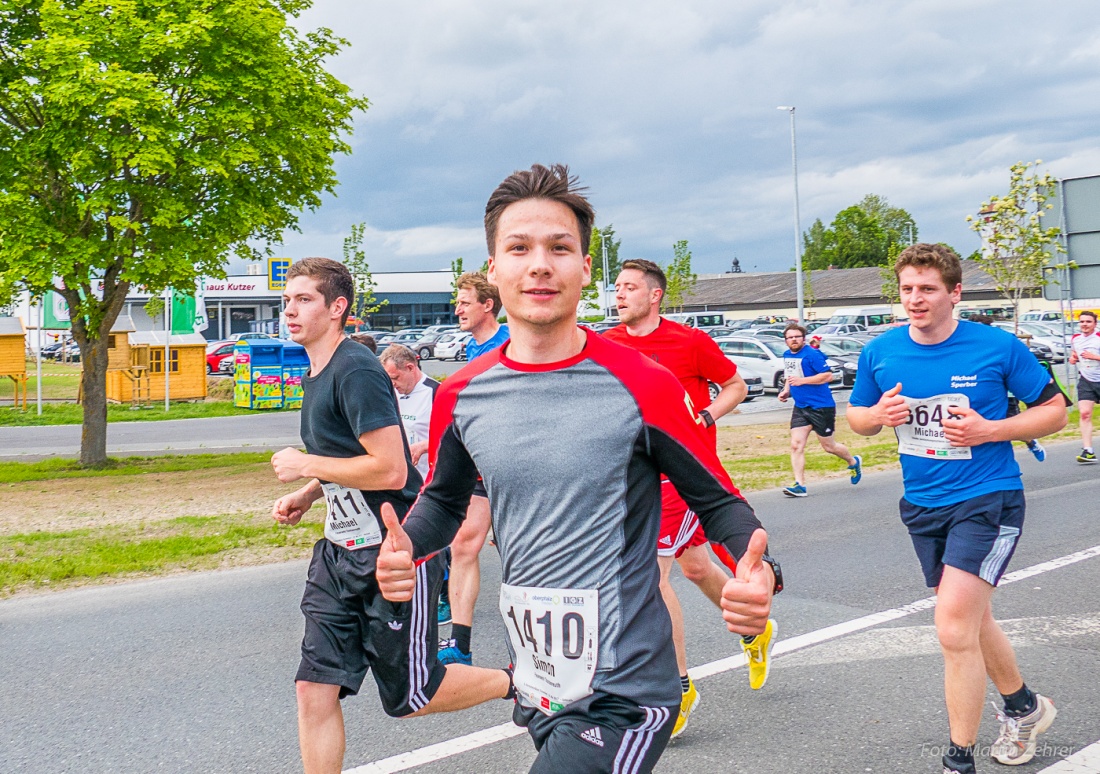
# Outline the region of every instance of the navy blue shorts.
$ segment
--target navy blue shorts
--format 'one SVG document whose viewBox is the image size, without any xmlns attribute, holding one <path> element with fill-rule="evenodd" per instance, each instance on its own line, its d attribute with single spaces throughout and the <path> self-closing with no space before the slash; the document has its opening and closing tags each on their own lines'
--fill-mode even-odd
<svg viewBox="0 0 1100 774">
<path fill-rule="evenodd" d="M 903 497 L 899 503 L 901 519 L 908 529 L 928 586 L 935 587 L 939 585 L 946 564 L 977 576 L 994 586 L 998 584 L 1014 552 L 1022 532 L 1025 512 L 1025 498 L 1022 490 L 1009 490 L 990 493 L 942 507 L 923 507 L 912 504 Z"/>
</svg>

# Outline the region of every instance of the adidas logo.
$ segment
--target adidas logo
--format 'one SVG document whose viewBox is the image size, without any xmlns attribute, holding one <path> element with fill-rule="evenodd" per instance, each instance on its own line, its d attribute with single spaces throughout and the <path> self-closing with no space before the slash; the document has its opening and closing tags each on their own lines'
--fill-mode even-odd
<svg viewBox="0 0 1100 774">
<path fill-rule="evenodd" d="M 599 727 L 594 727 L 581 733 L 580 736 L 583 740 L 600 747 L 604 747 L 601 732 Z"/>
<path fill-rule="evenodd" d="M 394 631 L 400 631 L 403 627 L 403 623 L 395 620 L 388 622 L 389 628 Z"/>
<path fill-rule="evenodd" d="M 672 546 L 672 539 L 668 536 L 664 536 L 659 539 L 659 544 L 661 545 Z"/>
</svg>

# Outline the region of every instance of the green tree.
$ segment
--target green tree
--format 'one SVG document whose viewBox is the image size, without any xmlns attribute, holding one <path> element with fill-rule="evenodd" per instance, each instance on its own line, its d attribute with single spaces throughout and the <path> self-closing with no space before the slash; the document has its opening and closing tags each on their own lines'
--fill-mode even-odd
<svg viewBox="0 0 1100 774">
<path fill-rule="evenodd" d="M 918 232 L 914 219 L 906 210 L 891 206 L 884 197 L 869 193 L 858 203 L 842 210 L 836 215 L 827 229 L 819 218 L 803 236 L 803 264 L 805 269 L 850 268 L 865 266 L 885 266 L 893 245 L 906 246 L 916 240 Z"/>
<path fill-rule="evenodd" d="M 451 261 L 452 280 L 452 292 L 451 305 L 457 304 L 457 294 L 458 290 L 457 285 L 459 279 L 464 273 L 463 264 L 465 260 L 461 256 Z"/>
<path fill-rule="evenodd" d="M 188 4 L 155 0 L 0 0 L 0 285 L 13 281 L 36 296 L 55 288 L 69 304 L 73 335 L 82 351 L 84 411 L 81 463 L 96 466 L 106 462 L 106 375 L 108 334 L 131 288 L 140 286 L 157 296 L 166 286 L 193 287 L 199 275 L 224 276 L 224 263 L 230 253 L 254 260 L 262 255 L 250 242 L 280 242 L 284 231 L 297 228 L 299 212 L 321 205 L 321 194 L 336 189 L 333 154 L 351 151 L 343 138 L 351 129 L 352 113 L 368 105 L 324 69 L 324 61 L 346 44 L 326 28 L 301 34 L 287 19 L 309 8 L 310 0 L 197 0 Z"/>
<path fill-rule="evenodd" d="M 610 288 L 619 274 L 621 263 L 619 257 L 620 240 L 615 240 L 615 231 L 612 224 L 602 228 L 593 226 L 589 249 L 589 254 L 592 258 L 592 281 L 582 292 L 582 299 L 600 305 L 598 283 L 603 282 L 603 249 L 606 244 L 607 251 L 609 282 L 608 303 L 612 303 L 610 299 Z M 601 306 L 601 315 L 607 310 Z"/>
<path fill-rule="evenodd" d="M 364 321 L 367 316 L 376 312 L 389 303 L 387 299 L 377 303 L 374 293 L 376 286 L 362 247 L 365 230 L 365 223 L 351 225 L 350 235 L 344 238 L 342 250 L 343 254 L 343 262 L 350 272 L 355 282 L 356 294 L 351 313 L 357 320 Z"/>
<path fill-rule="evenodd" d="M 681 310 L 684 303 L 684 298 L 695 286 L 697 279 L 696 275 L 692 272 L 691 261 L 692 255 L 689 249 L 687 240 L 678 240 L 673 247 L 674 257 L 664 269 L 667 281 L 667 288 L 664 298 L 664 306 L 666 310 Z"/>
<path fill-rule="evenodd" d="M 1013 307 L 1015 320 L 1019 319 L 1019 303 L 1022 297 L 1047 282 L 1042 271 L 1055 253 L 1064 251 L 1058 240 L 1060 229 L 1056 226 L 1043 229 L 1040 216 L 1054 206 L 1046 203 L 1054 192 L 1055 180 L 1051 175 L 1029 171 L 1043 163 L 1039 160 L 1030 163 L 1018 162 L 1010 167 L 1009 192 L 1002 196 L 993 196 L 983 204 L 976 216 L 966 216 L 972 229 L 982 235 L 983 249 L 974 259 L 993 278 L 998 291 Z"/>
</svg>

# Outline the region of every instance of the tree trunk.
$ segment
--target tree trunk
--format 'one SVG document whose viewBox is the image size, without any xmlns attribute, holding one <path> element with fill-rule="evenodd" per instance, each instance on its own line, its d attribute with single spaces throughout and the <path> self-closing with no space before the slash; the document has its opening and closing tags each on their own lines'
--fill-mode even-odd
<svg viewBox="0 0 1100 774">
<path fill-rule="evenodd" d="M 109 336 L 100 336 L 91 342 L 85 341 L 79 342 L 83 367 L 81 382 L 83 401 L 83 417 L 80 462 L 83 467 L 103 467 L 107 461 L 107 413 L 106 380 Z"/>
</svg>

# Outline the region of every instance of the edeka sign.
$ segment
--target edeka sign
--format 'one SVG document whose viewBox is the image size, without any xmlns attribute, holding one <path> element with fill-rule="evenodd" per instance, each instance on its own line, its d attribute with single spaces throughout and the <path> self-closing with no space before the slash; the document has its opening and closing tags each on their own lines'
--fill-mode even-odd
<svg viewBox="0 0 1100 774">
<path fill-rule="evenodd" d="M 269 258 L 268 267 L 268 289 L 272 291 L 281 291 L 285 289 L 287 280 L 287 274 L 292 262 L 290 258 Z"/>
</svg>

